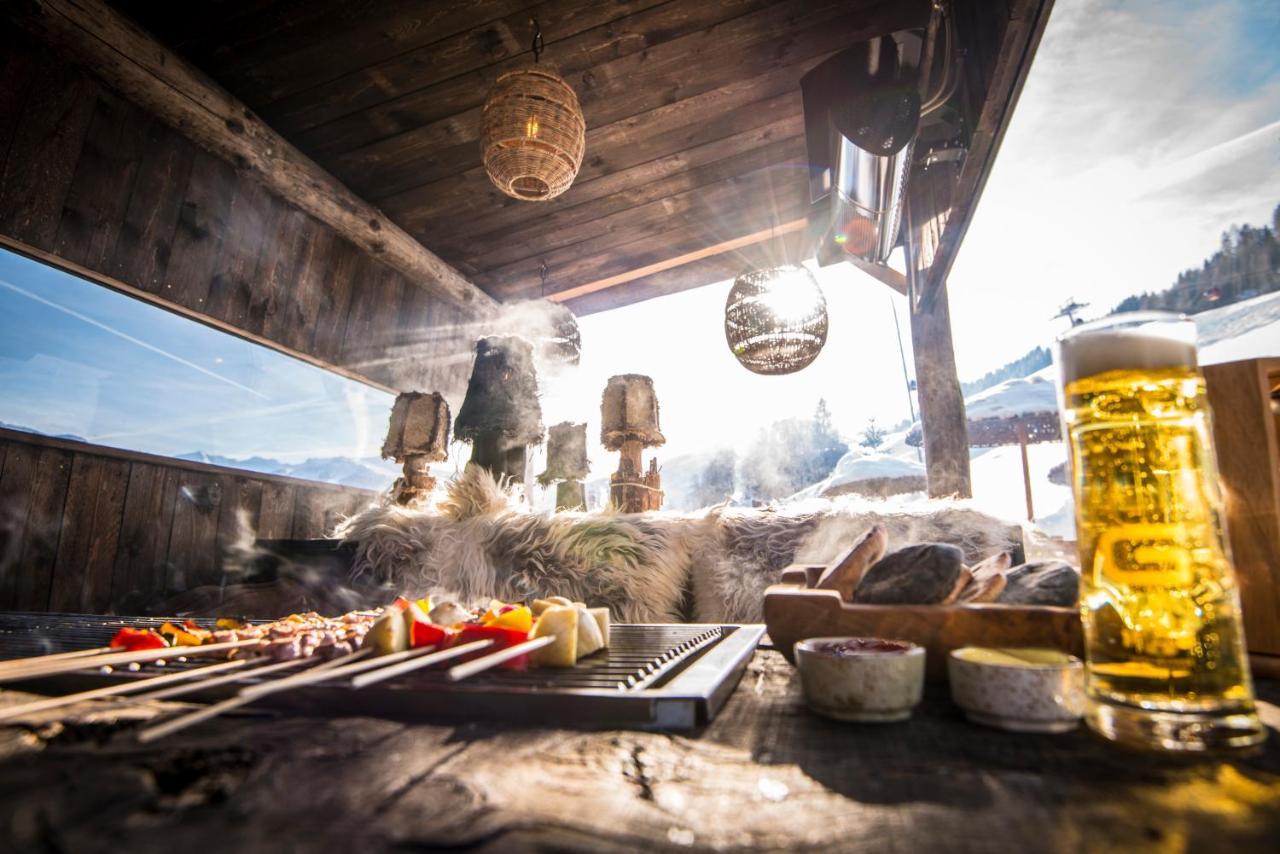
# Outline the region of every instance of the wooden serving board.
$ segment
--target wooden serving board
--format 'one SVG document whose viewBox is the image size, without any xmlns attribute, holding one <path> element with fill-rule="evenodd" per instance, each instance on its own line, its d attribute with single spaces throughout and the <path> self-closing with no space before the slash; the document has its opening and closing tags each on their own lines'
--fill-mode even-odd
<svg viewBox="0 0 1280 854">
<path fill-rule="evenodd" d="M 958 605 L 863 605 L 844 602 L 836 590 L 807 589 L 802 583 L 786 582 L 768 587 L 764 601 L 764 614 L 769 636 L 776 648 L 794 665 L 793 647 L 797 641 L 812 637 L 841 636 L 873 637 L 910 641 L 926 648 L 926 669 L 930 678 L 945 678 L 949 651 L 968 645 L 1042 647 L 1058 649 L 1080 656 L 1084 653 L 1079 612 L 1073 608 L 984 604 Z"/>
</svg>

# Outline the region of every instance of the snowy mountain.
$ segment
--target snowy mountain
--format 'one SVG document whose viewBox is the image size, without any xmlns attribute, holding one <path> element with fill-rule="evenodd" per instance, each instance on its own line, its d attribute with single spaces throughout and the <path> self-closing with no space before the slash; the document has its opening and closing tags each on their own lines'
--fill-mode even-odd
<svg viewBox="0 0 1280 854">
<path fill-rule="evenodd" d="M 285 463 L 274 459 L 257 456 L 246 458 L 236 458 L 197 451 L 179 455 L 180 459 L 233 468 L 381 491 L 387 489 L 399 474 L 399 465 L 374 457 L 368 457 L 356 459 L 345 457 L 310 458 L 298 463 Z"/>
</svg>

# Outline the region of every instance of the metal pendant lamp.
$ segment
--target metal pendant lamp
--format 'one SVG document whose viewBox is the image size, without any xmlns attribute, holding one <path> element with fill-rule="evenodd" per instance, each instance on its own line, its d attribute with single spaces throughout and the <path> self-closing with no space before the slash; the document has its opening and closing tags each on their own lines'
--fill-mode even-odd
<svg viewBox="0 0 1280 854">
<path fill-rule="evenodd" d="M 724 323 L 727 342 L 735 358 L 750 371 L 764 375 L 792 374 L 810 365 L 825 345 L 828 329 L 828 314 L 824 296 L 813 274 L 803 266 L 789 264 L 771 268 L 746 271 L 736 278 L 727 298 Z"/>
<path fill-rule="evenodd" d="M 585 149 L 585 121 L 575 92 L 558 73 L 537 64 L 543 49 L 542 36 L 536 22 L 532 49 L 536 65 L 501 75 L 488 95 L 482 111 L 480 137 L 484 166 L 492 183 L 507 196 L 526 201 L 548 201 L 562 194 L 570 187 L 580 168 Z"/>
</svg>

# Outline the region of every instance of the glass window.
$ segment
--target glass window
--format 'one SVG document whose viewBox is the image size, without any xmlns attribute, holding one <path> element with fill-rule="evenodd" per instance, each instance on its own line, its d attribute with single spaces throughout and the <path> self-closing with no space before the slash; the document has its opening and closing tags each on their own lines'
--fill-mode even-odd
<svg viewBox="0 0 1280 854">
<path fill-rule="evenodd" d="M 270 473 L 376 489 L 386 488 L 395 476 L 396 467 L 377 458 L 393 397 L 388 393 L 91 282 L 11 251 L 0 250 L 0 426 L 126 449 Z"/>
</svg>

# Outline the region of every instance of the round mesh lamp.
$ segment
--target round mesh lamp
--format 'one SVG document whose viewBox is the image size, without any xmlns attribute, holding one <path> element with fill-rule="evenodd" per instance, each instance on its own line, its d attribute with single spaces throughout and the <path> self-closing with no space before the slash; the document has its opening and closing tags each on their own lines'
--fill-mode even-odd
<svg viewBox="0 0 1280 854">
<path fill-rule="evenodd" d="M 480 138 L 484 165 L 489 178 L 498 189 L 513 198 L 529 201 L 545 201 L 556 198 L 570 187 L 580 167 L 585 149 L 585 121 L 575 92 L 561 76 L 546 68 L 534 66 L 500 75 L 483 106 Z"/>
<path fill-rule="evenodd" d="M 729 293 L 725 310 L 725 334 L 731 352 L 744 367 L 757 374 L 778 375 L 796 372 L 812 363 L 824 346 L 828 330 L 828 317 L 825 299 L 815 278 L 806 268 L 793 264 L 761 270 L 751 270 L 738 276 Z"/>
</svg>

